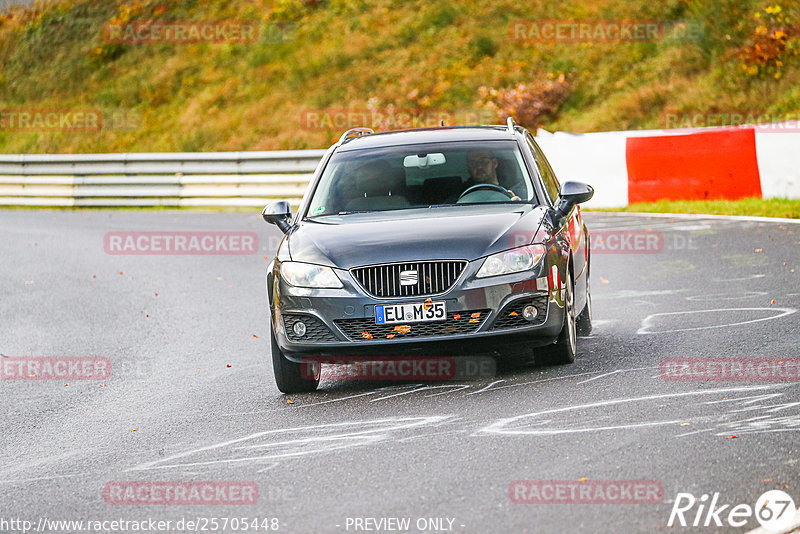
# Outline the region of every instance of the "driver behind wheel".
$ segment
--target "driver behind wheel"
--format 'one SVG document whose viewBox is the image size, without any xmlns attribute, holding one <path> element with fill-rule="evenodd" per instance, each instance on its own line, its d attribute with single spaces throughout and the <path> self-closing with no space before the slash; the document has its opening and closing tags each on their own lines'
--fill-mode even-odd
<svg viewBox="0 0 800 534">
<path fill-rule="evenodd" d="M 470 177 L 463 185 L 462 193 L 472 187 L 483 184 L 490 184 L 505 187 L 498 181 L 497 171 L 499 163 L 498 159 L 488 150 L 474 150 L 467 153 L 467 167 Z M 512 190 L 507 189 L 510 195 L 512 201 L 518 201 L 522 199 Z M 458 199 L 457 195 L 453 200 Z M 524 185 L 520 184 L 524 188 Z"/>
</svg>

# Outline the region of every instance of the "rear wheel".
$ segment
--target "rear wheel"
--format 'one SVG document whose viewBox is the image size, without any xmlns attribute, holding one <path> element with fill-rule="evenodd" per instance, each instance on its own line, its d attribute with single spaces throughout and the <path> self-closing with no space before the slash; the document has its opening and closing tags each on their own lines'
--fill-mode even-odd
<svg viewBox="0 0 800 534">
<path fill-rule="evenodd" d="M 321 364 L 318 362 L 312 362 L 299 364 L 289 360 L 284 356 L 277 343 L 274 332 L 270 329 L 272 362 L 276 384 L 279 390 L 284 393 L 293 393 L 312 392 L 317 389 L 320 379 L 320 372 Z"/>
<path fill-rule="evenodd" d="M 587 283 L 586 296 L 586 305 L 584 309 L 576 319 L 576 330 L 578 336 L 588 336 L 592 331 L 592 305 L 591 298 L 590 283 L 587 271 L 587 278 L 586 285 Z"/>
<path fill-rule="evenodd" d="M 576 315 L 574 304 L 574 292 L 572 276 L 568 269 L 565 287 L 564 312 L 564 322 L 562 330 L 555 344 L 541 349 L 543 363 L 550 365 L 556 365 L 573 363 L 575 360 L 577 338 Z"/>
</svg>

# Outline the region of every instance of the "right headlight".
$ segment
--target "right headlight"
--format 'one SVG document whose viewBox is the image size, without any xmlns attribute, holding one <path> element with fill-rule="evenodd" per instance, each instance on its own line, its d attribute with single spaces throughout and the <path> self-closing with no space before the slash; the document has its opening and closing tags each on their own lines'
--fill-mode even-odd
<svg viewBox="0 0 800 534">
<path fill-rule="evenodd" d="M 521 272 L 532 269 L 539 263 L 546 253 L 546 248 L 540 244 L 530 245 L 495 254 L 486 258 L 483 264 L 476 275 L 477 278 L 483 278 Z"/>
<path fill-rule="evenodd" d="M 280 270 L 283 279 L 292 286 L 304 288 L 342 288 L 343 285 L 335 273 L 331 268 L 327 267 L 304 263 L 288 261 L 281 263 Z"/>
</svg>

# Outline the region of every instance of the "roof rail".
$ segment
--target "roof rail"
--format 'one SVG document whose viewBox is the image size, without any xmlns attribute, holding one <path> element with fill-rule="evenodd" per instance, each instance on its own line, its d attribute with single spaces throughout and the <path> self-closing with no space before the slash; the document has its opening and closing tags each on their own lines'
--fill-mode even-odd
<svg viewBox="0 0 800 534">
<path fill-rule="evenodd" d="M 515 123 L 512 117 L 510 115 L 507 120 L 507 124 L 508 130 L 511 134 L 515 133 Z"/>
<path fill-rule="evenodd" d="M 341 145 L 342 144 L 353 138 L 371 134 L 374 134 L 374 130 L 370 128 L 362 127 L 350 129 L 343 133 L 339 140 L 337 144 Z"/>
</svg>

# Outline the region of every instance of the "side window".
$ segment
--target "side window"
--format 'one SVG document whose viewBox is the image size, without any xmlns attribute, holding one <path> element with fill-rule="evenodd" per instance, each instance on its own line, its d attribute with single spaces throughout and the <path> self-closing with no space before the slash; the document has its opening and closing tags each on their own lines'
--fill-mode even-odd
<svg viewBox="0 0 800 534">
<path fill-rule="evenodd" d="M 544 155 L 541 150 L 529 134 L 526 137 L 529 147 L 533 154 L 537 168 L 542 179 L 545 187 L 552 201 L 555 201 L 558 195 L 560 185 Z"/>
</svg>

